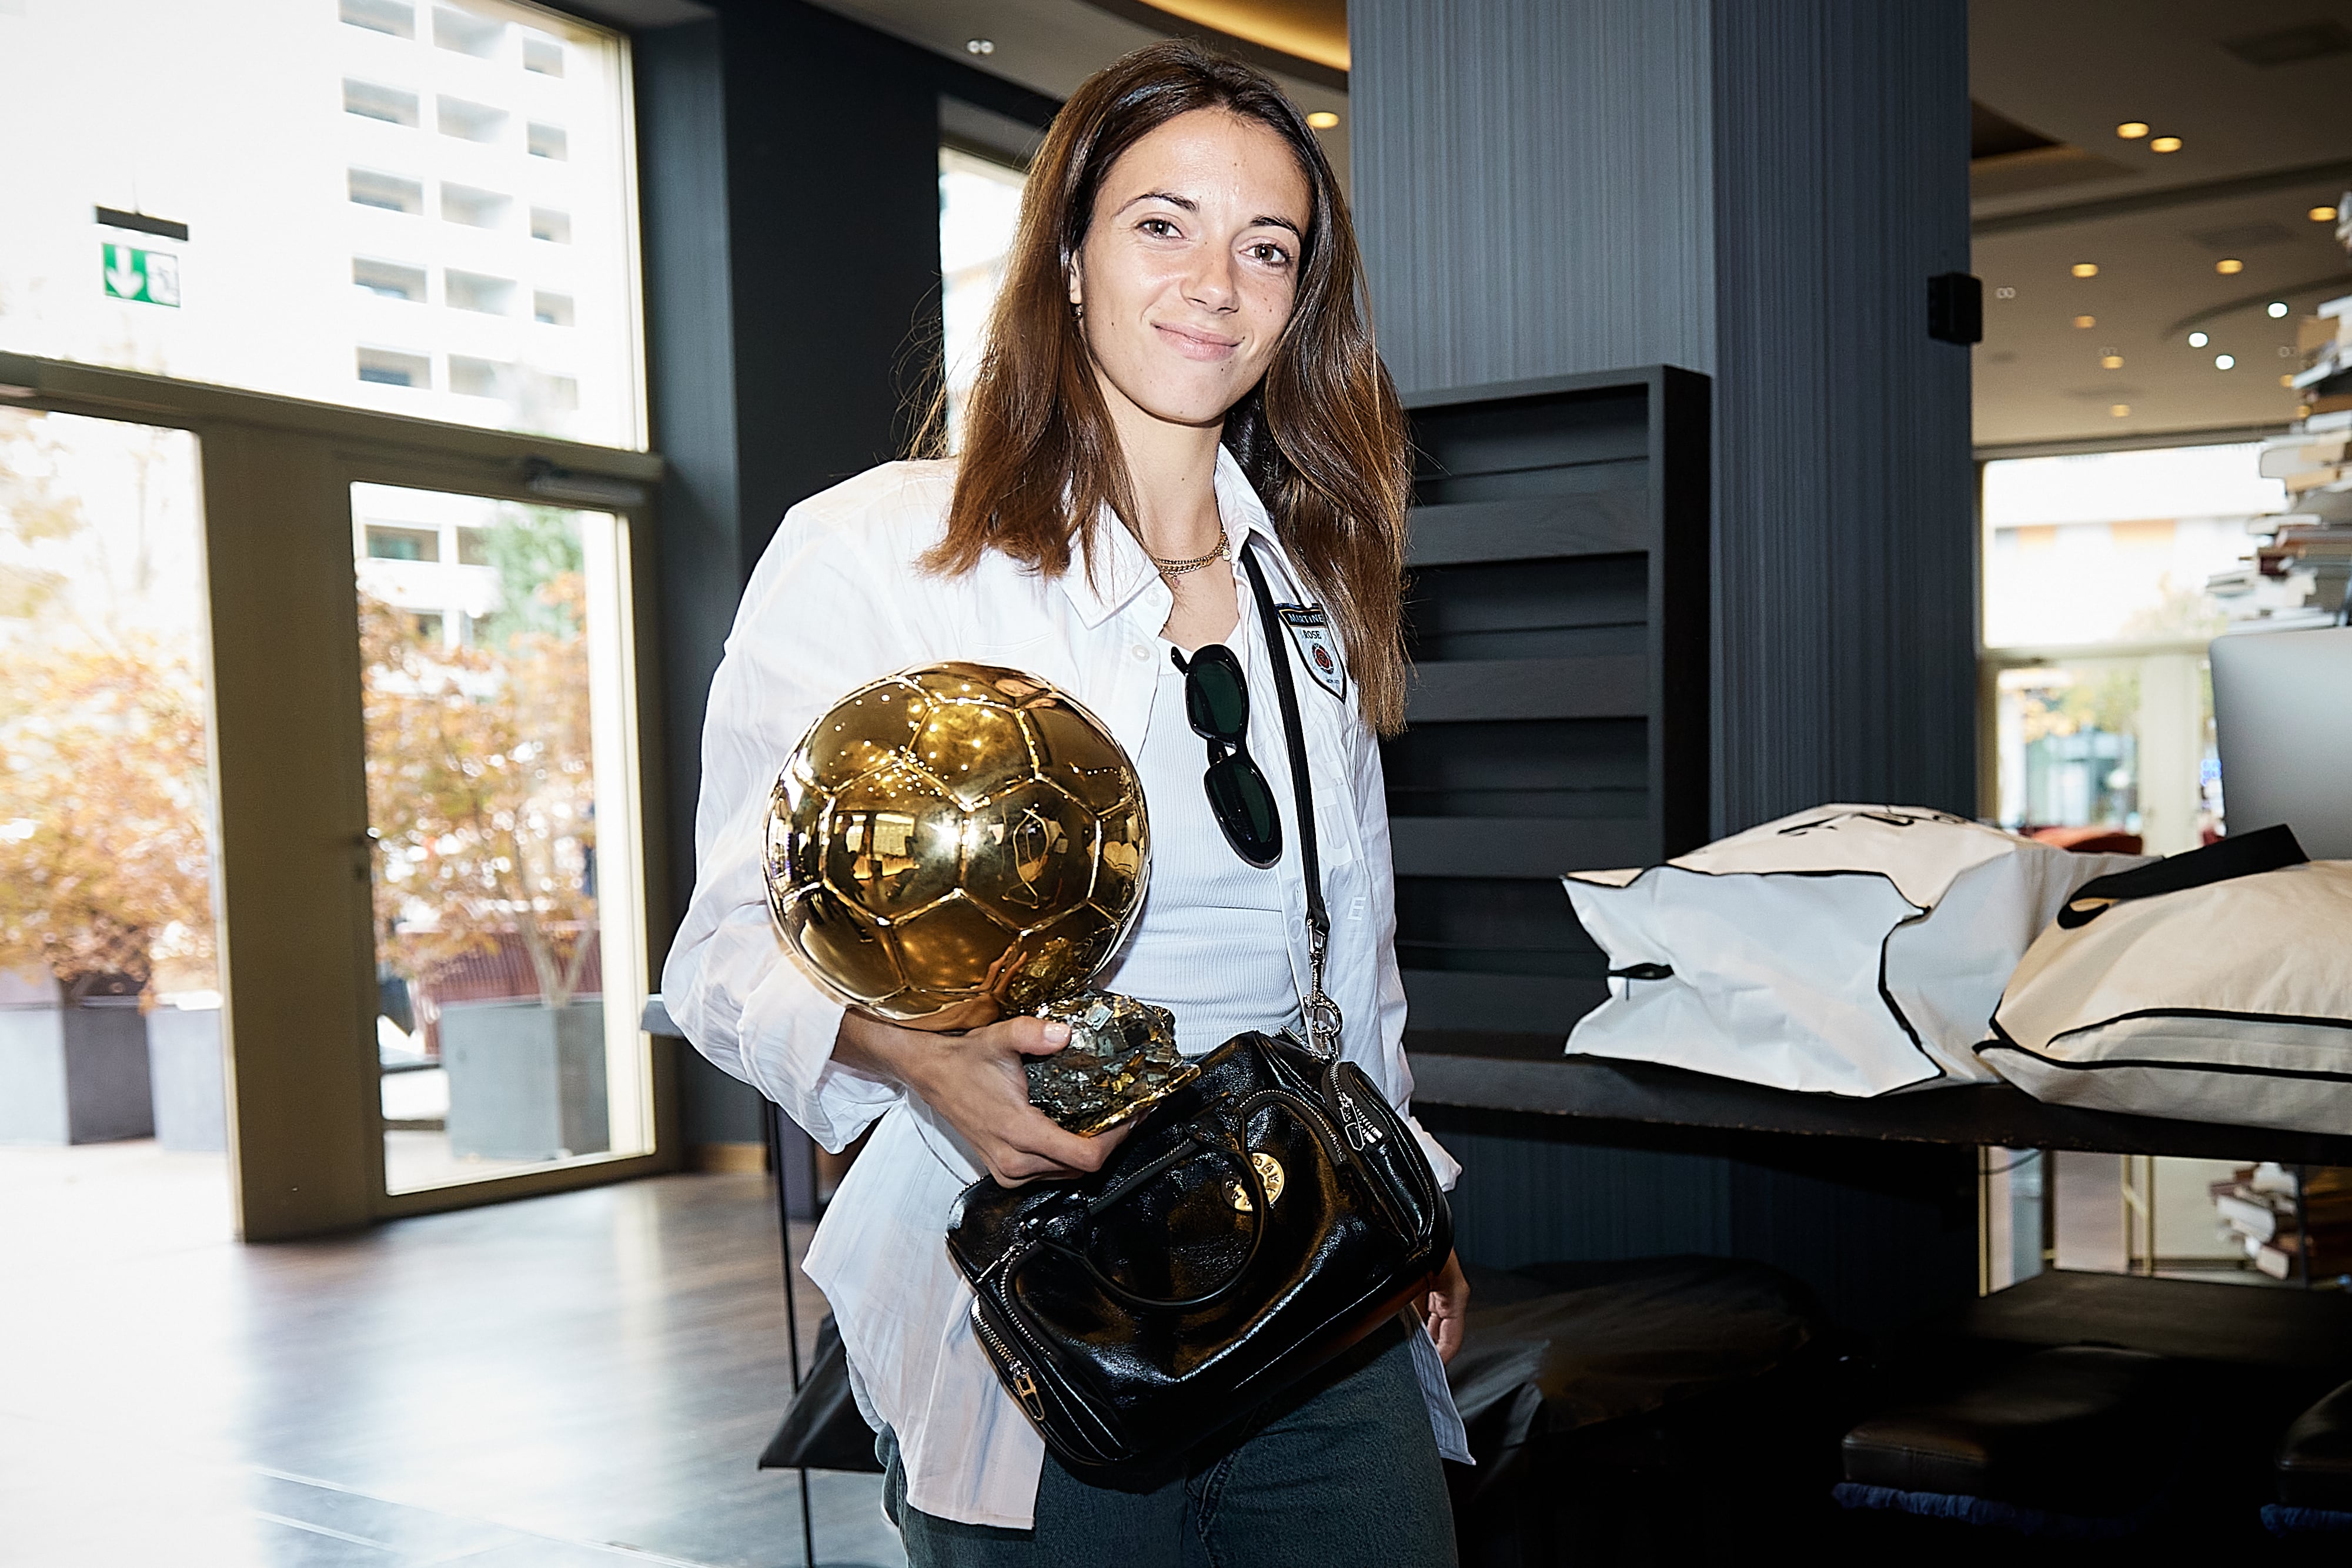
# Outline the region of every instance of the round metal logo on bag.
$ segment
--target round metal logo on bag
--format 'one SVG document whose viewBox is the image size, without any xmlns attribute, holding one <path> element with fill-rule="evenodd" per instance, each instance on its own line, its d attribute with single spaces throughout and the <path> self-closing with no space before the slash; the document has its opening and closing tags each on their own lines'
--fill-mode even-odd
<svg viewBox="0 0 2352 1568">
<path fill-rule="evenodd" d="M 1270 1206 L 1278 1201 L 1284 1190 L 1286 1178 L 1283 1167 L 1272 1155 L 1252 1150 L 1249 1158 Z M 1244 1213 L 1253 1211 L 1254 1205 L 1248 1194 L 1238 1181 L 1228 1183 L 1226 1186 L 1228 1200 L 1236 1211 Z"/>
</svg>

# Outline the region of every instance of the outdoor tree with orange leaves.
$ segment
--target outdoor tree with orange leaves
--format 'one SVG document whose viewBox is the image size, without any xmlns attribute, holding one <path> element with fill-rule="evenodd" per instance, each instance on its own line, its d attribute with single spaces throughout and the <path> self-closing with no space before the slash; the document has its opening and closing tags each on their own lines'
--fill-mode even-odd
<svg viewBox="0 0 2352 1568">
<path fill-rule="evenodd" d="M 449 645 L 397 608 L 362 595 L 362 627 L 370 819 L 378 832 L 375 918 L 387 957 L 412 980 L 426 982 L 451 960 L 495 947 L 499 933 L 513 932 L 529 956 L 543 1004 L 561 1009 L 577 993 L 595 937 L 593 779 L 590 745 L 583 580 L 575 562 L 564 559 L 562 520 L 526 517 L 507 527 L 525 543 L 554 544 L 554 559 L 534 589 L 528 571 L 506 574 L 512 604 L 484 622 L 472 645 Z"/>
<path fill-rule="evenodd" d="M 182 986 L 200 988 L 216 982 L 207 824 L 212 820 L 202 678 L 194 634 L 160 630 L 159 598 L 182 587 L 163 581 L 152 552 L 149 467 L 171 463 L 175 434 L 15 411 L 0 411 L 0 659 L 7 672 L 0 689 L 0 971 L 47 970 L 74 999 L 103 981 L 143 988 L 160 965 Z M 77 438 L 103 446 L 131 484 L 100 530 L 71 476 Z"/>
</svg>

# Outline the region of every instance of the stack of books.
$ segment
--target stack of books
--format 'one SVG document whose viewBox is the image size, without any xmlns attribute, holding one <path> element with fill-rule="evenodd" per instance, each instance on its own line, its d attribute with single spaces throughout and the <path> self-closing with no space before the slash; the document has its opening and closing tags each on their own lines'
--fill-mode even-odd
<svg viewBox="0 0 2352 1568">
<path fill-rule="evenodd" d="M 2258 540 L 2252 555 L 2237 569 L 2212 576 L 2207 587 L 2236 630 L 2281 630 L 2334 622 L 2352 589 L 2352 295 L 2326 302 L 2300 328 L 2305 370 L 2293 379 L 2304 400 L 2303 415 L 2287 434 L 2264 442 L 2260 472 L 2284 483 L 2290 510 L 2249 522 Z"/>
<path fill-rule="evenodd" d="M 2342 1167 L 2305 1167 L 2300 1196 L 2296 1173 L 2272 1162 L 2234 1171 L 2231 1179 L 2210 1184 L 2222 1238 L 2242 1247 L 2253 1267 L 2281 1281 L 2300 1275 L 2306 1252 L 2313 1279 L 2352 1271 L 2352 1169 Z"/>
</svg>

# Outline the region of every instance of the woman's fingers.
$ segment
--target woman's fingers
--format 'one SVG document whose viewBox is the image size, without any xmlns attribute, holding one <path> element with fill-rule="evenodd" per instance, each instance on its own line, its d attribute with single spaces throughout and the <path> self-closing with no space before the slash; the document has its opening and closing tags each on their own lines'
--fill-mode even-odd
<svg viewBox="0 0 2352 1568">
<path fill-rule="evenodd" d="M 1449 1362 L 1462 1346 L 1469 1286 L 1457 1255 L 1451 1253 L 1428 1298 L 1428 1329 L 1443 1360 Z"/>
</svg>

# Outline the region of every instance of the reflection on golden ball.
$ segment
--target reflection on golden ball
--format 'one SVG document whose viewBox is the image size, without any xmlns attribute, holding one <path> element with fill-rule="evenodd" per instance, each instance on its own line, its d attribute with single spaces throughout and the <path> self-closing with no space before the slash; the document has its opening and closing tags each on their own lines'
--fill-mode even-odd
<svg viewBox="0 0 2352 1568">
<path fill-rule="evenodd" d="M 1142 788 L 1124 750 L 1099 720 L 1044 680 L 1009 668 L 959 663 L 914 668 L 853 691 L 811 726 L 778 777 L 767 821 L 766 864 L 770 907 L 782 937 L 814 976 L 845 1000 L 893 1020 L 946 1028 L 974 1024 L 1078 992 L 1116 949 L 1141 905 L 1150 859 Z"/>
</svg>

